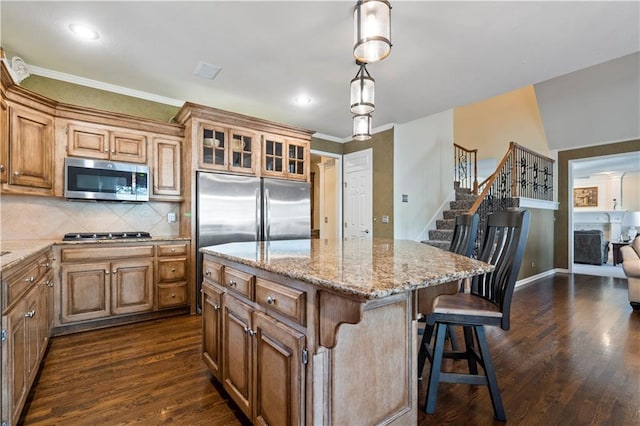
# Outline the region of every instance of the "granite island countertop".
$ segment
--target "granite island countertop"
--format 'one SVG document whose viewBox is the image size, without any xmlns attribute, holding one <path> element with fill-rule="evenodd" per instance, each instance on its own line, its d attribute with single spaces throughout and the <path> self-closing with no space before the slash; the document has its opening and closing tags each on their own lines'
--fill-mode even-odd
<svg viewBox="0 0 640 426">
<path fill-rule="evenodd" d="M 376 299 L 425 287 L 482 274 L 493 270 L 493 266 L 480 261 L 458 255 L 415 241 L 383 239 L 362 239 L 328 240 L 322 239 L 230 243 L 200 248 L 201 252 L 242 264 L 299 280 L 364 299 Z"/>
</svg>

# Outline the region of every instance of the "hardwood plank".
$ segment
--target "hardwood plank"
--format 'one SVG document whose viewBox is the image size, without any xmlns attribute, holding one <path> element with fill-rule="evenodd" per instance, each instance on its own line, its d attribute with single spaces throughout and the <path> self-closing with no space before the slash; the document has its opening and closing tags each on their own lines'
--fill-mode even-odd
<svg viewBox="0 0 640 426">
<path fill-rule="evenodd" d="M 632 312 L 627 300 L 626 280 L 602 277 L 558 274 L 517 289 L 513 297 L 511 331 L 487 327 L 487 334 L 509 423 L 521 425 L 564 424 L 618 425 L 640 424 L 640 314 Z M 46 358 L 23 413 L 22 421 L 26 425 L 114 425 L 121 424 L 238 425 L 247 422 L 220 386 L 216 386 L 201 359 L 201 318 L 197 316 L 181 316 L 52 338 Z M 419 385 L 418 425 L 441 424 L 489 425 L 495 423 L 487 388 L 444 383 L 440 385 L 435 414 L 427 415 L 422 412 L 426 386 L 424 379 Z M 445 365 L 464 371 L 466 362 L 446 360 Z"/>
</svg>

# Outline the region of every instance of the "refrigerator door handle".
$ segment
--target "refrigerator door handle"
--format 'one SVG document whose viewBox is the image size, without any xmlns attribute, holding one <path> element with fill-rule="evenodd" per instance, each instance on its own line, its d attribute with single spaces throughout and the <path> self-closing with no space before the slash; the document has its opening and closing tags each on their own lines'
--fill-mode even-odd
<svg viewBox="0 0 640 426">
<path fill-rule="evenodd" d="M 261 218 L 261 205 L 260 188 L 255 189 L 255 224 L 256 228 L 255 233 L 255 241 L 259 241 L 261 237 L 260 238 Z"/>
<path fill-rule="evenodd" d="M 268 241 L 270 240 L 270 227 L 271 223 L 270 210 L 271 209 L 270 202 L 270 192 L 268 188 L 264 188 L 264 197 L 265 207 L 264 211 L 265 221 L 265 227 L 264 231 L 265 233 L 265 240 Z"/>
</svg>

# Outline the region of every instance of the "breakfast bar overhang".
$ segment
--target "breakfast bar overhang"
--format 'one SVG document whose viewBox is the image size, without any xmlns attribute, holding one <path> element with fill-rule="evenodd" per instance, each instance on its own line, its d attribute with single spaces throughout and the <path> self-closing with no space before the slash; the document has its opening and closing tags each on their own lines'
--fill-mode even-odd
<svg viewBox="0 0 640 426">
<path fill-rule="evenodd" d="M 207 314 L 203 315 L 205 323 L 204 350 L 215 354 L 203 356 L 207 365 L 248 418 L 255 423 L 275 423 L 278 418 L 290 424 L 344 425 L 367 424 L 415 424 L 417 416 L 417 312 L 425 312 L 436 295 L 458 290 L 460 280 L 492 271 L 491 265 L 413 241 L 374 239 L 300 240 L 230 243 L 202 248 L 205 287 L 215 291 L 220 314 L 214 334 L 219 337 L 219 348 L 207 338 Z M 295 353 L 298 347 L 302 348 L 302 356 Z M 299 357 L 302 365 L 295 365 Z"/>
</svg>

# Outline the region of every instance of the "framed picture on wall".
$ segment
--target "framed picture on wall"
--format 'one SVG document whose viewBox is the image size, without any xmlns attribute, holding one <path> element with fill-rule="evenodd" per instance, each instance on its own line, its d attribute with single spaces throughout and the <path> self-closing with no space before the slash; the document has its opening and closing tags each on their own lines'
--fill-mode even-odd
<svg viewBox="0 0 640 426">
<path fill-rule="evenodd" d="M 598 195 L 598 187 L 588 187 L 584 188 L 574 188 L 574 207 L 597 207 Z"/>
</svg>

